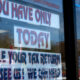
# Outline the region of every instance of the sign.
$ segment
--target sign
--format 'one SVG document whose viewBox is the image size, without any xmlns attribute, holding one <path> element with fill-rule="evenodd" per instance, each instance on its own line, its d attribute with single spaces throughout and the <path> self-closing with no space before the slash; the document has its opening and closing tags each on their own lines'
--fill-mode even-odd
<svg viewBox="0 0 80 80">
<path fill-rule="evenodd" d="M 34 30 L 35 29 L 24 28 L 16 26 L 14 26 L 14 45 L 15 47 L 19 47 L 32 48 L 42 49 L 46 49 L 50 50 L 51 49 L 50 36 L 50 32 L 37 30 L 36 29 Z"/>
<path fill-rule="evenodd" d="M 56 28 L 60 28 L 59 15 L 57 14 L 52 13 L 48 12 L 35 8 L 33 8 L 29 6 L 25 6 L 21 4 L 16 3 L 5 0 L 0 0 L 0 17 L 9 19 L 14 20 L 25 22 L 31 24 L 37 25 L 40 26 L 38 25 L 44 26 Z"/>
<path fill-rule="evenodd" d="M 18 50 L 4 49 L 0 49 L 0 56 L 1 54 L 0 59 L 0 80 L 62 80 L 62 74 L 61 59 L 61 54 L 59 53 L 52 53 L 42 52 L 28 51 Z"/>
<path fill-rule="evenodd" d="M 63 6 L 62 8 L 62 1 L 64 0 L 23 0 L 23 1 L 31 3 L 42 7 L 50 9 L 55 11 L 62 12 L 63 8 L 62 10 Z"/>
</svg>

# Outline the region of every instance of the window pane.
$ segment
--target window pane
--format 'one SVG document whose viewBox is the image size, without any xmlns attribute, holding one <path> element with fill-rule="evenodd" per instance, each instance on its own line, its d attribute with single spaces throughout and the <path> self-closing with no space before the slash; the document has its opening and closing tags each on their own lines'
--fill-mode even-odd
<svg viewBox="0 0 80 80">
<path fill-rule="evenodd" d="M 66 80 L 66 68 L 64 48 L 64 28 L 63 15 L 62 0 L 54 0 L 56 1 L 48 0 L 15 0 L 17 1 L 11 0 L 0 0 L 0 79 L 3 80 L 54 80 Z"/>
</svg>

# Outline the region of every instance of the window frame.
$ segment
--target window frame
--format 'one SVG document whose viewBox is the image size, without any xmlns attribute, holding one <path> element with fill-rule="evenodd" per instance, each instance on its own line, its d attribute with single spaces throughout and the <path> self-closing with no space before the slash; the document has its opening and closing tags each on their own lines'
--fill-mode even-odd
<svg viewBox="0 0 80 80">
<path fill-rule="evenodd" d="M 76 48 L 77 44 L 76 46 L 77 40 L 76 36 L 77 38 L 76 33 L 76 15 L 75 4 L 75 0 L 63 0 L 63 7 L 64 21 L 64 30 L 65 44 L 65 52 L 66 66 L 66 74 L 67 80 L 78 80 L 78 56 L 76 52 L 77 46 Z"/>
</svg>

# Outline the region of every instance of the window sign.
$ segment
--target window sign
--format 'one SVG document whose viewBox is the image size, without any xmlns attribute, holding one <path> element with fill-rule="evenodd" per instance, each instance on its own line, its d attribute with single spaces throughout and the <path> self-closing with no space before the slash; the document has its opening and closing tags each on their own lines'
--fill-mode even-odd
<svg viewBox="0 0 80 80">
<path fill-rule="evenodd" d="M 50 40 L 50 32 L 47 32 L 38 30 L 34 29 L 36 30 L 26 28 L 18 27 L 14 27 L 14 46 L 17 47 L 21 47 L 19 46 L 27 48 L 33 48 L 44 49 L 48 49 L 49 50 L 51 46 L 50 43 L 51 45 Z"/>
<path fill-rule="evenodd" d="M 59 15 L 57 14 L 52 13 L 41 10 L 36 8 L 31 8 L 33 7 L 26 6 L 16 3 L 15 3 L 8 1 L 4 0 L 0 0 L 0 5 L 1 3 L 0 8 L 0 17 L 6 18 L 19 21 L 25 22 L 30 24 L 39 25 L 48 26 L 46 27 L 60 28 L 59 17 Z"/>
<path fill-rule="evenodd" d="M 61 3 L 62 5 L 62 0 L 22 0 L 26 2 L 27 2 L 38 5 L 42 7 L 46 8 L 60 12 L 62 12 L 62 7 Z"/>
<path fill-rule="evenodd" d="M 0 80 L 42 80 L 44 79 L 49 80 L 58 79 L 56 80 L 61 80 L 62 76 L 61 60 L 61 56 L 59 52 L 59 54 L 53 53 L 40 52 L 30 51 L 22 51 L 18 50 L 4 49 L 0 49 L 1 56 L 0 59 Z M 4 64 L 3 62 L 4 60 Z"/>
</svg>

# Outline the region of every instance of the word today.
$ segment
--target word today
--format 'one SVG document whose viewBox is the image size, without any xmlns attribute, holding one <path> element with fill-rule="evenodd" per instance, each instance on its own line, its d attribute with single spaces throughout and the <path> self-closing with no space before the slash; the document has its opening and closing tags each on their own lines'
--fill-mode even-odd
<svg viewBox="0 0 80 80">
<path fill-rule="evenodd" d="M 20 47 L 31 48 L 44 49 L 48 49 L 48 51 L 51 47 L 50 38 L 50 32 L 37 30 L 36 29 L 34 30 L 35 29 L 24 28 L 16 26 L 14 26 L 14 46 L 16 47 Z"/>
</svg>

